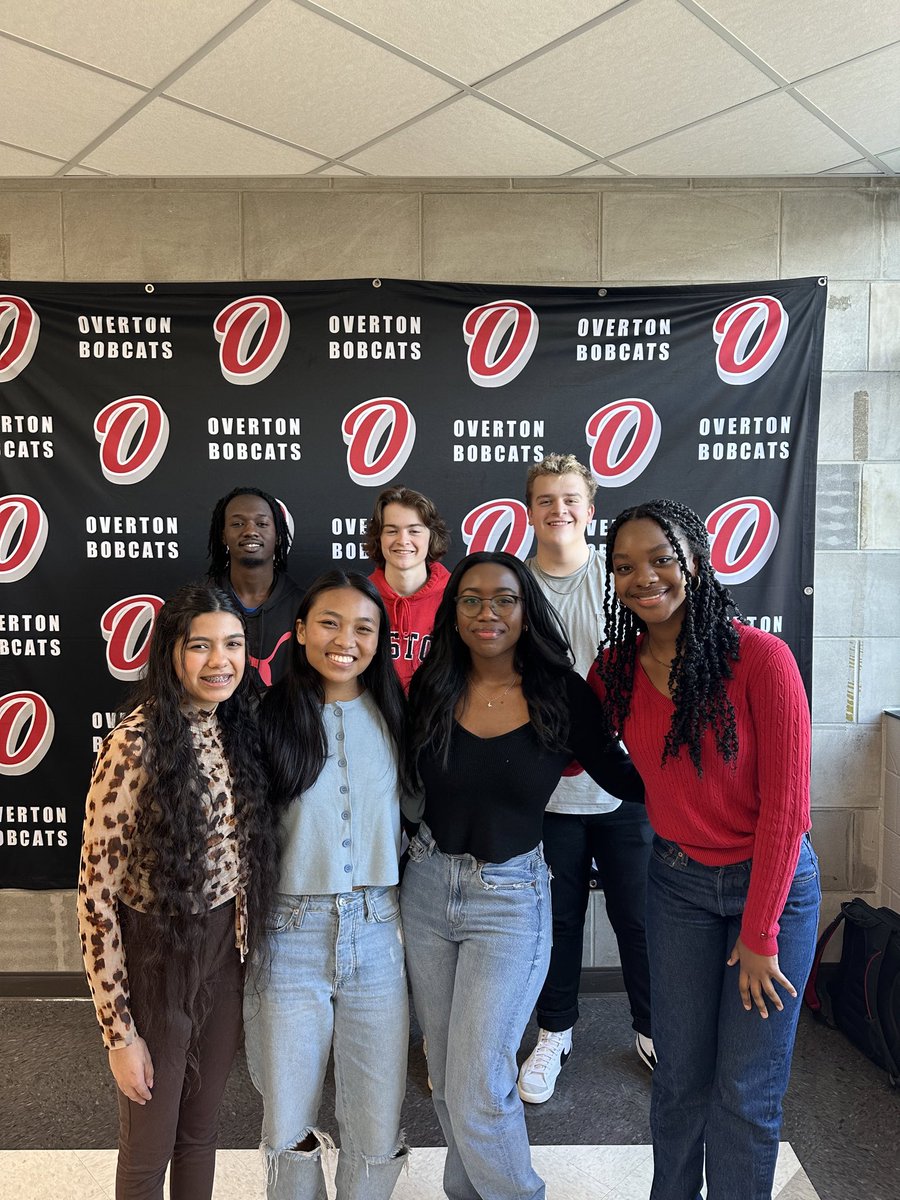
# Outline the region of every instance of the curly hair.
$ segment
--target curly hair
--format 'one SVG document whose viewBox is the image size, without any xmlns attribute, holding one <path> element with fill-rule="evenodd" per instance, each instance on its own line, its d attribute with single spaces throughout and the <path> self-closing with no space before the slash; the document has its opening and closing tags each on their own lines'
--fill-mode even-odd
<svg viewBox="0 0 900 1200">
<path fill-rule="evenodd" d="M 588 503 L 592 503 L 597 489 L 596 480 L 587 467 L 579 461 L 574 454 L 551 453 L 539 462 L 534 464 L 529 468 L 526 479 L 525 499 L 527 507 L 531 507 L 535 480 L 541 476 L 561 476 L 569 474 L 575 475 L 581 479 L 587 495 Z"/>
<path fill-rule="evenodd" d="M 282 679 L 270 689 L 263 701 L 260 714 L 263 742 L 270 767 L 272 801 L 277 808 L 282 808 L 313 785 L 323 769 L 327 755 L 327 744 L 322 715 L 325 693 L 321 677 L 309 663 L 305 647 L 294 637 L 291 642 L 288 670 Z M 372 697 L 396 746 L 402 789 L 405 785 L 406 702 L 391 659 L 390 624 L 382 599 L 366 576 L 335 569 L 320 575 L 303 596 L 295 619 L 305 621 L 317 598 L 326 591 L 353 588 L 375 604 L 380 616 L 376 651 L 371 662 L 359 678 Z"/>
<path fill-rule="evenodd" d="M 456 628 L 456 600 L 462 579 L 471 568 L 484 564 L 496 564 L 509 570 L 516 576 L 523 605 L 523 630 L 515 649 L 514 667 L 522 680 L 522 690 L 528 706 L 530 721 L 542 746 L 555 751 L 565 746 L 569 731 L 568 701 L 565 678 L 574 661 L 567 634 L 556 612 L 547 601 L 529 569 L 517 558 L 505 552 L 484 551 L 471 554 L 455 565 L 436 613 L 430 653 L 413 676 L 410 691 L 411 732 L 410 745 L 413 777 L 419 755 L 426 749 L 438 756 L 446 769 L 456 706 L 467 689 L 472 657 Z"/>
<path fill-rule="evenodd" d="M 229 565 L 228 551 L 223 541 L 226 508 L 235 497 L 247 495 L 255 496 L 265 501 L 272 513 L 276 536 L 273 566 L 276 573 L 286 571 L 288 554 L 292 543 L 292 539 L 283 508 L 276 498 L 264 491 L 255 487 L 236 487 L 216 502 L 211 517 L 208 540 L 208 560 L 207 579 L 218 580 L 228 577 Z"/>
<path fill-rule="evenodd" d="M 368 523 L 364 548 L 367 555 L 378 567 L 384 568 L 385 560 L 381 547 L 381 540 L 384 524 L 384 510 L 387 505 L 393 503 L 415 510 L 423 524 L 429 531 L 429 544 L 426 559 L 427 564 L 441 559 L 446 553 L 451 541 L 449 528 L 439 513 L 433 501 L 422 493 L 401 485 L 392 485 L 381 492 L 375 502 L 372 516 Z"/>
<path fill-rule="evenodd" d="M 630 710 L 636 664 L 638 635 L 648 628 L 643 620 L 620 602 L 615 594 L 613 558 L 617 533 L 629 521 L 647 519 L 659 526 L 672 547 L 687 583 L 683 622 L 678 635 L 669 680 L 674 710 L 662 753 L 662 764 L 685 747 L 697 772 L 702 777 L 701 745 L 705 730 L 712 730 L 718 752 L 727 763 L 736 759 L 738 746 L 735 713 L 724 684 L 732 677 L 731 665 L 739 658 L 739 635 L 730 614 L 744 621 L 728 589 L 717 580 L 710 562 L 709 537 L 704 523 L 695 511 L 673 500 L 661 498 L 623 510 L 610 525 L 606 545 L 606 578 L 604 598 L 606 633 L 597 667 L 605 689 L 612 723 L 619 735 Z M 696 573 L 691 572 L 679 539 L 683 539 L 696 562 Z"/>
<path fill-rule="evenodd" d="M 160 609 L 151 635 L 147 672 L 133 694 L 133 706 L 142 706 L 145 716 L 143 766 L 146 778 L 137 799 L 136 837 L 150 869 L 149 884 L 154 898 L 149 915 L 154 924 L 152 947 L 147 959 L 148 980 L 155 996 L 166 994 L 184 996 L 184 1008 L 196 1030 L 210 997 L 197 987 L 196 969 L 206 929 L 209 908 L 203 896 L 206 874 L 208 826 L 201 799 L 209 786 L 201 773 L 184 707 L 186 692 L 174 665 L 196 617 L 209 613 L 226 612 L 245 628 L 243 614 L 226 592 L 207 584 L 193 584 L 180 588 Z M 251 949 L 264 945 L 264 922 L 277 877 L 277 842 L 267 794 L 250 674 L 247 670 L 230 698 L 217 704 L 216 715 L 232 783 L 241 863 L 247 874 L 248 940 Z"/>
</svg>

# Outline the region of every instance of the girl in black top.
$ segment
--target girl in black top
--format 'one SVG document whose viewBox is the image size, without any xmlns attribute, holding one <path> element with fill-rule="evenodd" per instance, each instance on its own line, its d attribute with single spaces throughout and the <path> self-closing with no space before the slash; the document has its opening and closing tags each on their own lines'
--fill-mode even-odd
<svg viewBox="0 0 900 1200">
<path fill-rule="evenodd" d="M 516 1049 L 546 974 L 551 937 L 548 872 L 540 848 L 543 811 L 567 764 L 575 757 L 602 787 L 625 800 L 643 801 L 643 787 L 628 758 L 611 737 L 600 704 L 574 669 L 563 628 L 524 564 L 506 553 L 483 552 L 466 557 L 453 571 L 437 614 L 431 652 L 413 679 L 410 695 L 412 761 L 423 786 L 421 811 L 406 816 L 423 821 L 413 841 L 400 895 L 415 1008 L 426 1037 L 434 1103 L 448 1146 L 443 1188 L 450 1200 L 544 1200 L 544 1184 L 532 1168 L 522 1106 L 516 1087 Z"/>
</svg>

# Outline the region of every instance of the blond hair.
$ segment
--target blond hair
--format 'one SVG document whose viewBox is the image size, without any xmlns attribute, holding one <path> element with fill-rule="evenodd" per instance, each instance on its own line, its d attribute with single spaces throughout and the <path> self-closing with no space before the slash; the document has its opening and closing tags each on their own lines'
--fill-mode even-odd
<svg viewBox="0 0 900 1200">
<path fill-rule="evenodd" d="M 593 500 L 597 487 L 596 481 L 588 468 L 577 459 L 574 454 L 553 453 L 545 457 L 542 461 L 531 466 L 526 477 L 526 504 L 530 508 L 535 479 L 543 475 L 553 475 L 560 476 L 568 474 L 576 475 L 583 481 L 589 503 Z"/>
</svg>

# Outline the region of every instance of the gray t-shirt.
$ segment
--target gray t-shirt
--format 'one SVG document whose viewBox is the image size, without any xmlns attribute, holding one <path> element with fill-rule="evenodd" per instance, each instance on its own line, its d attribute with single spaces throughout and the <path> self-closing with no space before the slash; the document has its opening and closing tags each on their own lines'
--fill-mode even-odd
<svg viewBox="0 0 900 1200">
<path fill-rule="evenodd" d="M 397 884 L 400 843 L 399 787 L 396 750 L 379 711 L 368 691 L 353 700 L 325 703 L 322 713 L 327 739 L 328 755 L 322 771 L 314 785 L 288 806 L 281 823 L 284 848 L 278 891 L 288 895 L 332 895 L 348 892 L 357 886 L 387 886 Z"/>
<path fill-rule="evenodd" d="M 533 556 L 526 561 L 544 595 L 559 614 L 568 633 L 575 656 L 575 668 L 585 678 L 597 655 L 597 648 L 604 634 L 603 598 L 606 566 L 594 547 L 590 545 L 587 563 L 569 576 L 550 576 L 540 570 Z M 562 778 L 547 807 L 548 812 L 587 815 L 614 811 L 622 802 L 598 786 L 585 772 L 577 776 Z"/>
</svg>

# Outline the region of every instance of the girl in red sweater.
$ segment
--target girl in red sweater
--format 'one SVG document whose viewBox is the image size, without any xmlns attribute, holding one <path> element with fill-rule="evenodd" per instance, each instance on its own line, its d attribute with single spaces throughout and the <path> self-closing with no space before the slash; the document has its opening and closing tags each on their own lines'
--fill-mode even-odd
<svg viewBox="0 0 900 1200">
<path fill-rule="evenodd" d="M 707 530 L 695 512 L 675 502 L 661 499 L 626 510 L 614 520 L 607 539 L 606 646 L 591 678 L 645 783 L 648 814 L 656 834 L 648 879 L 647 925 L 654 1041 L 658 1059 L 650 1105 L 655 1169 L 650 1200 L 697 1200 L 705 1171 L 709 1200 L 770 1200 L 784 1097 L 804 984 L 812 962 L 820 896 L 816 858 L 808 838 L 810 713 L 796 662 L 784 641 L 735 620 L 736 606 L 711 569 Z"/>
</svg>

